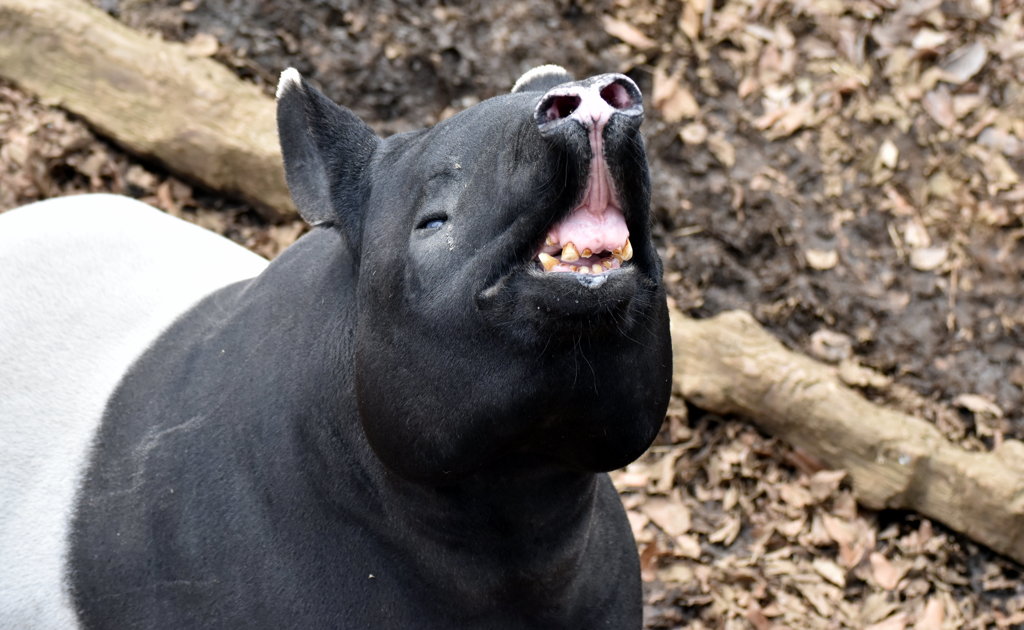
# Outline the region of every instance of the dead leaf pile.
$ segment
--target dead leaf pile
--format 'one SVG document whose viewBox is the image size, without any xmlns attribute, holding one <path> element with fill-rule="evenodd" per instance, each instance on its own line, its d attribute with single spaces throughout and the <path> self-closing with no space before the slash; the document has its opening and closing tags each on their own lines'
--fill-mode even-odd
<svg viewBox="0 0 1024 630">
<path fill-rule="evenodd" d="M 656 168 L 656 202 L 663 212 L 665 247 L 674 297 L 690 312 L 710 315 L 729 308 L 745 308 L 791 344 L 813 352 L 807 330 L 825 325 L 853 339 L 853 349 L 869 366 L 951 407 L 959 396 L 979 396 L 1000 410 L 1002 431 L 1024 437 L 1024 210 L 1024 7 L 1019 2 L 980 0 L 950 4 L 936 0 L 823 2 L 619 0 L 602 22 L 625 60 L 623 69 L 649 68 L 654 119 L 649 135 Z M 616 26 L 629 23 L 638 34 Z"/>
<path fill-rule="evenodd" d="M 867 628 L 874 630 L 949 630 L 963 628 L 1014 628 L 1024 624 L 1024 591 L 1019 568 L 1009 561 L 976 559 L 977 549 L 924 518 L 897 518 L 858 509 L 844 472 L 821 469 L 816 462 L 743 424 L 706 415 L 689 428 L 677 408 L 662 439 L 641 461 L 613 474 L 640 548 L 643 578 L 649 596 L 644 618 L 647 628 L 711 628 L 802 629 Z"/>
</svg>

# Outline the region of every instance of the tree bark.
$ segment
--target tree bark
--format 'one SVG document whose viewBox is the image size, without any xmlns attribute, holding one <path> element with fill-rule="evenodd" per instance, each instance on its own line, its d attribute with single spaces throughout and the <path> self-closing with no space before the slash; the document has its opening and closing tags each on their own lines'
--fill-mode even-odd
<svg viewBox="0 0 1024 630">
<path fill-rule="evenodd" d="M 991 452 L 968 452 L 946 440 L 932 424 L 871 403 L 840 381 L 833 368 L 787 349 L 745 312 L 731 311 L 706 320 L 693 320 L 673 307 L 671 315 L 676 381 L 685 397 L 698 406 L 718 413 L 744 415 L 765 431 L 821 459 L 829 467 L 848 471 L 857 501 L 872 509 L 894 508 L 915 510 L 944 524 L 1024 564 L 1024 443 L 1008 439 Z"/>
<path fill-rule="evenodd" d="M 297 216 L 284 179 L 277 136 L 274 103 L 254 85 L 242 81 L 213 59 L 190 57 L 186 46 L 136 32 L 104 13 L 78 0 L 0 0 L 0 75 L 47 102 L 58 105 L 78 115 L 131 152 L 158 160 L 171 170 L 214 189 L 237 195 L 253 203 L 264 216 L 275 221 Z"/>
</svg>

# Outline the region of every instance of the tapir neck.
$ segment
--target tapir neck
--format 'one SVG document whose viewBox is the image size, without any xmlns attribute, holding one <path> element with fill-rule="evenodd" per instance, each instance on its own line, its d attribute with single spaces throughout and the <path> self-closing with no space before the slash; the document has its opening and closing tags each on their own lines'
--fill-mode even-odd
<svg viewBox="0 0 1024 630">
<path fill-rule="evenodd" d="M 449 558 L 449 563 L 421 567 L 428 584 L 449 582 L 468 599 L 490 590 L 500 590 L 506 597 L 516 590 L 520 596 L 551 596 L 571 586 L 588 546 L 588 536 L 597 499 L 599 475 L 565 470 L 527 456 L 511 456 L 458 482 L 445 485 L 432 485 L 403 481 L 390 475 L 387 482 L 394 492 L 388 516 L 406 541 L 416 546 L 428 546 L 436 550 L 430 556 Z M 493 571 L 495 566 L 503 567 L 501 579 L 496 581 Z M 481 605 L 494 598 L 497 593 L 488 592 Z"/>
<path fill-rule="evenodd" d="M 347 334 L 355 311 L 354 296 L 343 297 L 354 302 L 337 303 L 337 298 L 296 299 L 292 305 L 303 310 L 290 316 L 305 320 L 304 328 L 331 332 L 310 346 L 295 339 L 282 345 L 304 369 L 305 392 L 296 391 L 290 412 L 294 439 L 300 444 L 291 451 L 304 453 L 303 461 L 292 464 L 303 471 L 306 486 L 317 490 L 305 496 L 314 504 L 302 507 L 301 512 L 319 511 L 326 526 L 349 527 L 354 521 L 377 540 L 373 547 L 395 549 L 401 563 L 369 563 L 367 571 L 380 579 L 382 573 L 399 570 L 405 574 L 394 579 L 411 580 L 428 600 L 430 591 L 459 595 L 464 613 L 475 608 L 482 615 L 500 601 L 551 607 L 554 600 L 571 607 L 572 598 L 564 597 L 565 592 L 583 590 L 581 581 L 591 580 L 595 571 L 583 568 L 586 557 L 615 561 L 604 547 L 624 527 L 624 523 L 595 523 L 593 517 L 598 508 L 619 501 L 605 475 L 570 470 L 541 455 L 507 454 L 455 481 L 410 481 L 393 472 L 378 459 L 367 442 L 348 386 L 353 380 L 350 343 L 338 343 L 331 334 Z M 353 284 L 342 277 L 349 262 L 344 257 L 323 261 L 341 269 L 320 270 L 321 278 L 292 279 L 292 286 L 325 284 L 319 291 L 330 291 L 339 277 L 346 286 Z M 305 275 L 307 265 L 283 261 L 281 273 Z M 627 548 L 624 562 L 632 562 L 636 551 Z M 312 414 L 307 411 L 311 403 L 319 407 Z M 310 315 L 326 302 L 324 312 Z"/>
</svg>

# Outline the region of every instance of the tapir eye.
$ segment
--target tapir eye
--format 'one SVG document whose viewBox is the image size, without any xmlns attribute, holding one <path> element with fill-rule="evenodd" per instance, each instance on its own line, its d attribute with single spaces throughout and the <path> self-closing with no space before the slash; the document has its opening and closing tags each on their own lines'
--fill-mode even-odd
<svg viewBox="0 0 1024 630">
<path fill-rule="evenodd" d="M 427 229 L 431 230 L 439 228 L 446 222 L 448 217 L 445 215 L 440 215 L 438 216 L 430 216 L 421 221 L 417 228 L 418 229 Z"/>
</svg>

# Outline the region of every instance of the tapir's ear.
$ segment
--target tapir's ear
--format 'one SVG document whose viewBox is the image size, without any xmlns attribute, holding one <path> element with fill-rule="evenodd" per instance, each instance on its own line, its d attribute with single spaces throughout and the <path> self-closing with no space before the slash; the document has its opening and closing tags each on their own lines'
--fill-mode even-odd
<svg viewBox="0 0 1024 630">
<path fill-rule="evenodd" d="M 373 131 L 351 111 L 337 105 L 304 80 L 295 68 L 288 68 L 281 75 L 277 90 L 277 124 L 288 186 L 301 216 L 311 225 L 339 224 L 351 244 L 358 245 L 367 167 L 380 141 Z"/>
<path fill-rule="evenodd" d="M 511 93 L 534 91 L 546 91 L 558 85 L 574 81 L 574 77 L 561 66 L 550 64 L 535 67 L 523 74 L 516 82 Z"/>
</svg>

